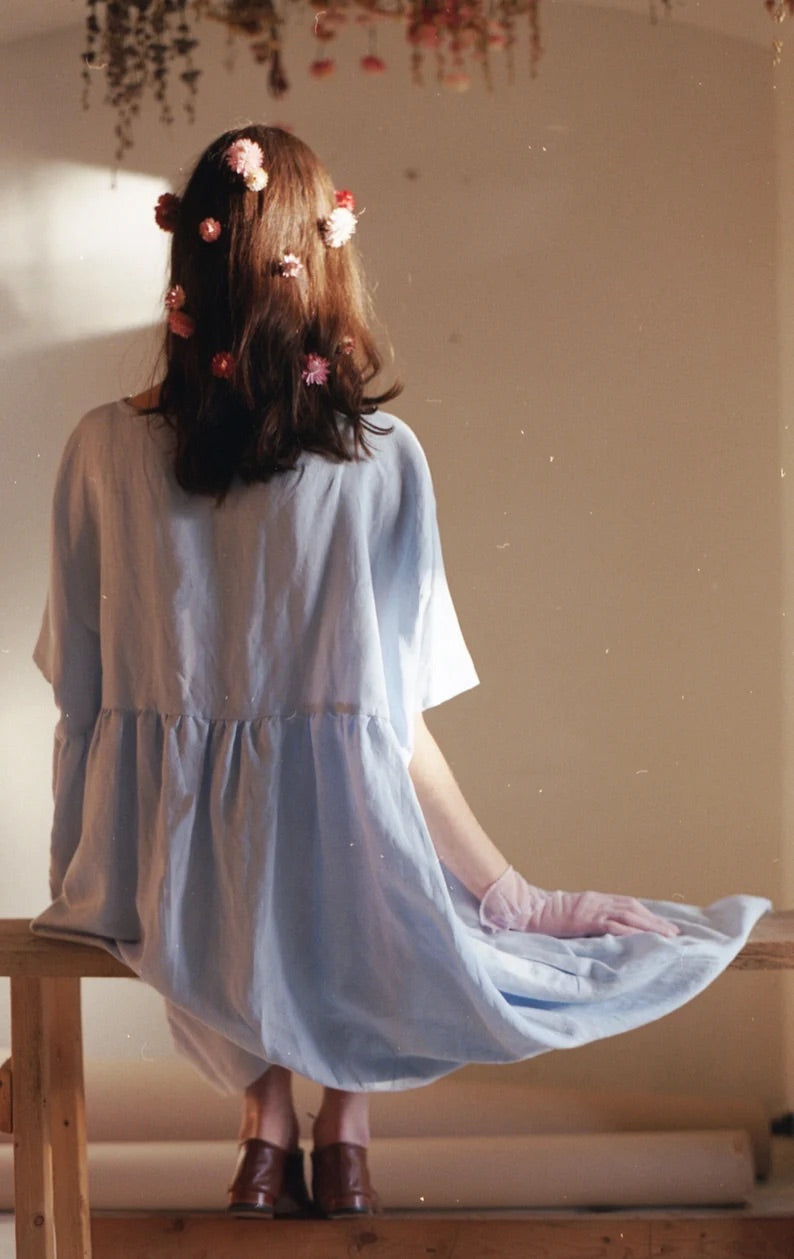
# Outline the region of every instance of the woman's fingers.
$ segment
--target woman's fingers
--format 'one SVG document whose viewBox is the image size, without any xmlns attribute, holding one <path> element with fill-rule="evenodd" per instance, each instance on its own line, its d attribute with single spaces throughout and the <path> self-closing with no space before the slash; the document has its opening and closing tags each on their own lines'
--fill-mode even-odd
<svg viewBox="0 0 794 1259">
<path fill-rule="evenodd" d="M 632 906 L 610 912 L 608 916 L 608 930 L 610 934 L 626 934 L 630 931 L 649 931 L 671 938 L 680 934 L 679 928 L 667 919 L 650 911 L 644 906 L 637 902 L 636 907 Z"/>
</svg>

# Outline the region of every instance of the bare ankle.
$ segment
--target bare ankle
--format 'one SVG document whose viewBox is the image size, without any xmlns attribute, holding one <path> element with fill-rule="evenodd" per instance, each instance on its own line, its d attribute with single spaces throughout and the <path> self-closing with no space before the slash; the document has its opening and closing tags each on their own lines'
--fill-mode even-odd
<svg viewBox="0 0 794 1259">
<path fill-rule="evenodd" d="M 321 1148 L 340 1141 L 364 1146 L 369 1144 L 370 1135 L 368 1098 L 366 1094 L 345 1093 L 340 1091 L 327 1089 L 323 1096 L 323 1101 L 313 1127 L 313 1140 L 316 1148 Z"/>
<path fill-rule="evenodd" d="M 238 1138 L 240 1142 L 253 1138 L 259 1138 L 285 1149 L 292 1148 L 298 1143 L 299 1127 L 292 1099 L 290 1073 L 282 1068 L 273 1067 L 246 1089 L 243 1099 L 242 1117 Z"/>
</svg>

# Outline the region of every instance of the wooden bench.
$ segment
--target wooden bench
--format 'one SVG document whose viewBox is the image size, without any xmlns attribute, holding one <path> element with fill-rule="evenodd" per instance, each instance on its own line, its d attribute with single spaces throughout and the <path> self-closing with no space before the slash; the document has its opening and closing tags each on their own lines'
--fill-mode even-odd
<svg viewBox="0 0 794 1259">
<path fill-rule="evenodd" d="M 176 1219 L 172 1216 L 94 1219 L 92 1228 L 88 1194 L 80 992 L 82 977 L 135 978 L 134 973 L 100 948 L 45 939 L 30 933 L 28 920 L 0 920 L 0 975 L 11 977 L 11 1060 L 0 1069 L 0 1130 L 13 1132 L 17 1259 L 93 1259 L 173 1256 L 247 1259 L 263 1252 L 263 1226 L 212 1215 Z M 699 1248 L 676 1250 L 662 1236 L 667 1225 L 661 1222 L 660 1249 L 649 1250 L 647 1222 L 611 1217 L 609 1226 L 572 1221 L 566 1227 L 567 1243 L 549 1220 L 538 1223 L 545 1235 L 536 1251 L 521 1220 L 500 1220 L 500 1241 L 482 1236 L 483 1221 L 446 1221 L 430 1216 L 423 1219 L 378 1218 L 377 1222 L 274 1222 L 267 1225 L 268 1255 L 343 1257 L 366 1247 L 369 1259 L 385 1256 L 455 1255 L 459 1259 L 486 1254 L 528 1258 L 532 1254 L 597 1254 L 605 1256 L 707 1253 Z M 744 970 L 794 968 L 794 911 L 766 915 L 733 965 Z M 765 1234 L 742 1235 L 735 1249 L 709 1250 L 708 1254 L 740 1254 L 794 1256 L 794 1226 L 789 1219 L 773 1221 Z M 598 1249 L 590 1249 L 584 1234 L 594 1228 Z"/>
</svg>

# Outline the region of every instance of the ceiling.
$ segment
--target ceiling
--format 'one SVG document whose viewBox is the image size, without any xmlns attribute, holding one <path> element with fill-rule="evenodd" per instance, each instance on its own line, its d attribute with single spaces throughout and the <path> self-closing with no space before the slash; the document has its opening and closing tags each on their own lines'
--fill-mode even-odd
<svg viewBox="0 0 794 1259">
<path fill-rule="evenodd" d="M 764 9 L 763 0 L 673 0 L 673 14 L 676 21 L 717 29 L 723 33 L 761 43 L 769 43 L 780 32 L 785 35 L 786 29 L 775 26 Z M 83 24 L 86 8 L 84 0 L 0 0 L 0 43 Z M 653 0 L 570 0 L 587 5 L 618 8 L 647 16 Z M 544 8 L 568 0 L 541 0 L 541 20 Z M 662 0 L 655 0 L 656 9 L 661 13 L 663 6 Z"/>
</svg>

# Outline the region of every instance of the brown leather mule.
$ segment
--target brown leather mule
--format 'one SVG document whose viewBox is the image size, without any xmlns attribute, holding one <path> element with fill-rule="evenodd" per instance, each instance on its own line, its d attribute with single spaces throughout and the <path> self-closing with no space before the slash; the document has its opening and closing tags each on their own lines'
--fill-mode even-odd
<svg viewBox="0 0 794 1259">
<path fill-rule="evenodd" d="M 280 1217 L 307 1217 L 313 1213 L 303 1171 L 303 1153 L 301 1149 L 285 1150 L 259 1138 L 250 1138 L 240 1144 L 234 1178 L 228 1192 L 229 1200 L 228 1211 L 236 1215 L 264 1218 Z"/>
<path fill-rule="evenodd" d="M 337 1142 L 312 1151 L 312 1190 L 316 1212 L 328 1218 L 335 1218 L 341 1216 L 374 1213 L 378 1208 L 378 1200 L 370 1180 L 366 1158 L 367 1152 L 365 1147 L 345 1142 Z"/>
</svg>

